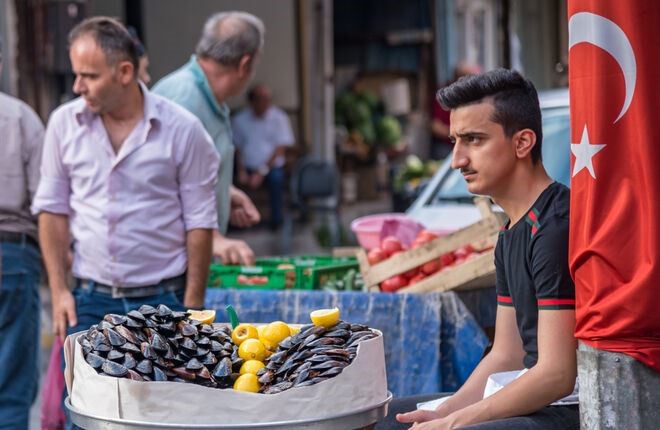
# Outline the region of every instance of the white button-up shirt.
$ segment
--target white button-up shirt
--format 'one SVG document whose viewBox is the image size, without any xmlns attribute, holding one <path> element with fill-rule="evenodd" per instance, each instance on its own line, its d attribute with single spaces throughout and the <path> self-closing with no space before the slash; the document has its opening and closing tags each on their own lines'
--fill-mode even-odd
<svg viewBox="0 0 660 430">
<path fill-rule="evenodd" d="M 60 107 L 51 116 L 46 130 L 40 182 L 32 208 L 33 213 L 46 212 L 69 215 L 75 251 L 72 272 L 77 277 L 121 287 L 133 287 L 155 284 L 164 279 L 182 274 L 187 268 L 186 232 L 192 229 L 217 229 L 216 203 L 214 190 L 220 158 L 210 138 L 197 118 L 179 106 L 142 88 L 144 96 L 144 116 L 115 154 L 100 116 L 88 110 L 83 99 L 79 98 Z"/>
</svg>

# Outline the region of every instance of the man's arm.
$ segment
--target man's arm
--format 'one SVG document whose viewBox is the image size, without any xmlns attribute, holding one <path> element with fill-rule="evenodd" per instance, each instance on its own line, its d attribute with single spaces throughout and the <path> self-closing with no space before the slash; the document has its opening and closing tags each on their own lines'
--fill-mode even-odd
<svg viewBox="0 0 660 430">
<path fill-rule="evenodd" d="M 39 216 L 39 240 L 48 276 L 51 292 L 53 315 L 54 334 L 63 340 L 66 336 L 67 326 L 75 326 L 77 322 L 75 303 L 74 299 L 67 285 L 67 261 L 69 242 L 69 223 L 68 216 L 64 215 L 45 212 L 41 212 Z"/>
<path fill-rule="evenodd" d="M 539 314 L 538 333 L 538 350 L 539 358 L 536 365 L 527 372 L 491 396 L 467 407 L 454 412 L 445 418 L 426 422 L 416 427 L 420 429 L 435 429 L 454 428 L 486 421 L 530 414 L 568 395 L 573 391 L 577 373 L 576 342 L 573 334 L 575 327 L 575 310 L 540 310 Z"/>
<path fill-rule="evenodd" d="M 244 185 L 248 185 L 250 177 L 245 166 L 242 161 L 240 148 L 235 147 L 235 160 L 236 170 L 238 173 L 238 180 L 239 184 Z"/>
<path fill-rule="evenodd" d="M 242 191 L 231 184 L 229 188 L 230 200 L 230 221 L 233 226 L 244 228 L 251 226 L 259 222 L 261 218 L 259 212 L 249 197 Z"/>
<path fill-rule="evenodd" d="M 493 346 L 491 350 L 475 369 L 468 379 L 458 391 L 438 407 L 436 411 L 426 411 L 420 410 L 398 415 L 397 420 L 406 423 L 420 422 L 445 417 L 454 412 L 480 401 L 483 397 L 484 389 L 489 376 L 494 373 L 513 370 L 519 370 L 523 368 L 523 362 L 524 352 L 515 317 L 515 310 L 511 307 L 497 306 L 495 337 Z"/>
<path fill-rule="evenodd" d="M 205 290 L 208 277 L 211 258 L 212 234 L 213 230 L 207 229 L 191 229 L 186 234 L 186 244 L 188 256 L 188 265 L 185 294 L 184 299 L 184 306 L 191 308 L 200 308 L 204 306 Z"/>
</svg>

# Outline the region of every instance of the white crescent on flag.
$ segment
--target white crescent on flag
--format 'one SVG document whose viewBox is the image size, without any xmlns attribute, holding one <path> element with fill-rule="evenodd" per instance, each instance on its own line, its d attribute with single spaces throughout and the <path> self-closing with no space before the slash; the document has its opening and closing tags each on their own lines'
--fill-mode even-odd
<svg viewBox="0 0 660 430">
<path fill-rule="evenodd" d="M 618 63 L 623 73 L 626 91 L 623 107 L 614 122 L 618 121 L 625 113 L 631 104 L 635 89 L 637 69 L 634 51 L 625 32 L 614 22 L 599 15 L 587 12 L 582 12 L 572 15 L 569 21 L 569 50 L 578 43 L 587 42 L 599 47 L 609 53 Z"/>
<path fill-rule="evenodd" d="M 590 43 L 608 52 L 616 61 L 622 71 L 625 85 L 625 96 L 623 105 L 619 114 L 614 123 L 621 119 L 630 106 L 635 91 L 637 70 L 635 55 L 631 44 L 625 32 L 614 22 L 597 14 L 586 12 L 580 12 L 571 16 L 569 23 L 569 50 L 578 43 Z M 579 144 L 571 143 L 571 151 L 576 158 L 572 175 L 573 178 L 583 169 L 587 169 L 592 177 L 596 180 L 596 176 L 593 166 L 592 157 L 606 146 L 605 144 L 590 144 L 586 123 Z"/>
</svg>

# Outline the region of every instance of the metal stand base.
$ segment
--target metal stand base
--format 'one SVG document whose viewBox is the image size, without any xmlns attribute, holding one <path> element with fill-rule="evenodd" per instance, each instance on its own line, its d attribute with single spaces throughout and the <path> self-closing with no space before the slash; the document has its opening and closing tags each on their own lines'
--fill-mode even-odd
<svg viewBox="0 0 660 430">
<path fill-rule="evenodd" d="M 275 430 L 296 429 L 335 430 L 357 429 L 368 428 L 387 416 L 389 402 L 392 400 L 392 395 L 389 391 L 386 400 L 374 406 L 348 413 L 320 419 L 254 424 L 188 424 L 154 423 L 117 419 L 104 418 L 88 414 L 77 409 L 72 406 L 68 397 L 65 401 L 65 406 L 69 410 L 71 419 L 76 425 L 84 429 L 93 430 L 133 430 L 156 429 L 179 429 L 232 430 L 261 429 Z"/>
</svg>

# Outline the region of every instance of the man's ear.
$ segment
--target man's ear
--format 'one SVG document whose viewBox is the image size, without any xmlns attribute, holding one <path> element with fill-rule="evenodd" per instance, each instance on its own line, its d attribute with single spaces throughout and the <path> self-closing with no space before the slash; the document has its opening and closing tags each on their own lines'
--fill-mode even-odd
<svg viewBox="0 0 660 430">
<path fill-rule="evenodd" d="M 238 68 L 239 76 L 242 78 L 250 75 L 252 66 L 252 62 L 253 56 L 249 55 L 244 55 L 241 59 L 239 63 Z"/>
<path fill-rule="evenodd" d="M 125 85 L 129 84 L 132 80 L 137 78 L 137 71 L 131 61 L 121 61 L 116 65 L 117 74 L 118 78 L 121 83 Z"/>
<path fill-rule="evenodd" d="M 521 159 L 530 156 L 531 158 L 531 152 L 536 144 L 536 136 L 534 131 L 530 129 L 524 129 L 520 130 L 513 135 L 513 139 L 515 147 L 515 151 L 517 158 Z"/>
</svg>

